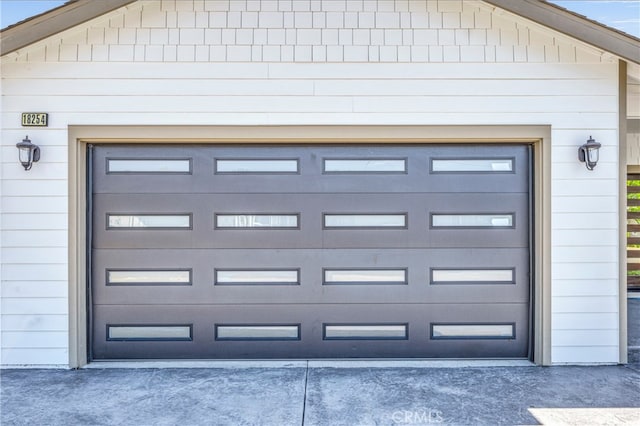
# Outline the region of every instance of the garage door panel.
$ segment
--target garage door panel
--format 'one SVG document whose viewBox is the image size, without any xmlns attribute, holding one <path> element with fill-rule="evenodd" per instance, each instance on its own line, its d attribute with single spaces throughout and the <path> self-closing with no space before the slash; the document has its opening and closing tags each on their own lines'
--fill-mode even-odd
<svg viewBox="0 0 640 426">
<path fill-rule="evenodd" d="M 340 147 L 258 147 L 246 148 L 194 146 L 190 147 L 164 146 L 151 152 L 148 147 L 130 146 L 100 148 L 95 154 L 94 169 L 94 193 L 266 193 L 283 192 L 292 193 L 363 192 L 492 192 L 499 187 L 501 192 L 527 192 L 527 152 L 525 147 L 497 147 L 486 146 L 479 149 L 471 146 L 450 148 L 444 147 Z M 110 161 L 128 162 L 137 166 L 139 171 L 120 172 L 107 169 Z M 220 172 L 217 163 L 224 161 L 245 164 L 237 168 L 248 172 Z M 352 171 L 347 165 L 327 170 L 326 161 L 338 161 L 352 166 Z M 180 172 L 179 160 L 186 160 L 190 162 L 189 172 Z M 405 171 L 399 171 L 391 162 L 406 161 Z M 454 168 L 443 161 L 458 158 L 460 167 Z M 263 168 L 248 164 L 258 160 L 266 162 Z M 295 172 L 285 160 L 295 161 L 297 165 Z M 439 169 L 431 164 L 435 160 L 441 164 Z M 464 160 L 472 166 L 465 167 Z M 283 165 L 278 172 L 278 163 Z M 235 170 L 228 165 L 226 170 Z"/>
<path fill-rule="evenodd" d="M 169 300 L 174 304 L 223 303 L 371 303 L 413 303 L 420 301 L 431 303 L 526 302 L 529 297 L 528 251 L 524 249 L 424 250 L 398 250 L 381 252 L 376 250 L 218 250 L 96 250 L 92 277 L 94 285 L 94 298 L 105 304 L 162 304 Z M 237 275 L 244 271 L 251 273 L 262 272 L 268 281 L 250 278 L 244 282 L 221 283 L 216 278 L 216 271 L 233 271 Z M 327 271 L 338 277 L 333 282 L 325 280 Z M 109 273 L 118 273 L 118 280 L 108 283 Z M 385 281 L 385 273 L 396 281 Z"/>
<path fill-rule="evenodd" d="M 265 357 L 286 358 L 345 357 L 373 358 L 386 357 L 461 357 L 481 358 L 486 357 L 526 357 L 527 321 L 521 306 L 512 304 L 494 305 L 442 305 L 435 307 L 393 305 L 383 305 L 265 306 L 245 305 L 242 311 L 233 306 L 206 306 L 181 308 L 174 306 L 139 307 L 135 315 L 128 310 L 115 306 L 98 307 L 95 313 L 94 339 L 97 343 L 94 350 L 94 359 L 115 358 L 261 358 Z M 141 329 L 152 325 L 173 326 L 193 325 L 191 341 L 143 340 L 106 340 L 109 327 L 131 327 Z M 434 324 L 483 326 L 487 329 L 497 328 L 497 333 L 505 333 L 498 327 L 513 326 L 513 335 L 493 338 L 470 336 L 446 340 L 433 339 L 431 329 Z M 299 340 L 288 340 L 273 333 L 260 332 L 261 338 L 248 337 L 243 340 L 216 340 L 216 326 L 280 328 L 291 328 L 299 325 Z M 333 327 L 332 334 L 328 333 L 327 327 Z M 407 333 L 402 336 L 403 326 Z"/>
<path fill-rule="evenodd" d="M 527 357 L 529 344 L 530 264 L 529 147 L 515 145 L 444 145 L 258 145 L 250 146 L 161 145 L 99 146 L 93 150 L 91 303 L 93 310 L 91 339 L 94 359 L 133 358 L 236 358 Z"/>
<path fill-rule="evenodd" d="M 192 194 L 166 194 L 162 197 L 146 194 L 118 195 L 105 194 L 94 197 L 94 246 L 99 247 L 151 247 L 155 246 L 217 248 L 259 248 L 267 246 L 275 248 L 369 248 L 468 247 L 526 247 L 528 243 L 528 196 L 524 194 L 493 194 L 490 198 L 483 194 L 426 194 L 422 195 L 388 194 L 382 196 L 371 194 L 249 194 L 200 195 Z M 109 228 L 109 221 L 113 219 L 146 216 L 155 215 L 173 220 L 163 229 L 152 227 Z M 462 226 L 438 226 L 433 217 L 478 218 L 478 225 Z M 352 216 L 362 221 L 361 225 L 338 227 L 327 226 L 327 216 Z M 402 225 L 376 226 L 375 219 L 395 219 L 405 216 Z M 277 221 L 295 217 L 294 222 L 285 222 L 286 226 L 261 227 L 259 222 L 269 220 Z M 216 218 L 221 216 L 230 221 L 237 220 L 238 228 L 226 226 Z M 257 226 L 242 226 L 247 220 L 256 217 Z M 500 222 L 507 216 L 511 219 L 507 226 Z M 187 221 L 189 226 L 179 227 Z"/>
</svg>

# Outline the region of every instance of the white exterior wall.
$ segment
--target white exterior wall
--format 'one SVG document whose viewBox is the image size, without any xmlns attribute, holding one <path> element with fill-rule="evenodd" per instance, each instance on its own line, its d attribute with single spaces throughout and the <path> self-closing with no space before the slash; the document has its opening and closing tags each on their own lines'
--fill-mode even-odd
<svg viewBox="0 0 640 426">
<path fill-rule="evenodd" d="M 184 0 L 176 1 L 140 1 L 2 58 L 1 207 L 2 365 L 68 365 L 68 190 L 67 125 L 522 125 L 552 125 L 552 362 L 614 363 L 619 361 L 618 232 L 618 109 L 617 60 L 604 53 L 478 1 L 437 0 L 323 0 L 263 1 Z M 15 144 L 27 135 L 42 148 L 42 160 L 26 173 L 18 163 Z M 577 149 L 590 135 L 603 144 L 599 166 L 590 173 L 577 159 Z M 49 112 L 49 128 L 29 129 L 20 127 L 20 112 Z"/>
</svg>

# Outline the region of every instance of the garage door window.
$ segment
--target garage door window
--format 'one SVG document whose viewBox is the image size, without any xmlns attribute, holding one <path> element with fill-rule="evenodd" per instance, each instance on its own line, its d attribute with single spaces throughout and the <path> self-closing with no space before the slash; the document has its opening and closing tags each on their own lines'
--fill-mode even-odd
<svg viewBox="0 0 640 426">
<path fill-rule="evenodd" d="M 107 325 L 107 340 L 136 341 L 188 341 L 192 340 L 192 325 Z"/>
<path fill-rule="evenodd" d="M 438 269 L 431 269 L 431 284 L 489 284 L 493 283 L 506 284 L 515 284 L 515 271 L 513 268 L 505 269 Z"/>
<path fill-rule="evenodd" d="M 189 268 L 182 270 L 107 270 L 107 285 L 191 285 L 191 276 L 192 272 Z"/>
<path fill-rule="evenodd" d="M 511 228 L 514 224 L 513 214 L 432 214 L 431 218 L 432 226 L 435 228 Z"/>
<path fill-rule="evenodd" d="M 324 159 L 324 173 L 406 173 L 407 169 L 407 159 L 379 159 L 371 158 L 369 159 Z"/>
<path fill-rule="evenodd" d="M 216 269 L 215 274 L 215 285 L 300 285 L 299 270 L 296 269 L 288 270 L 225 270 Z"/>
<path fill-rule="evenodd" d="M 324 324 L 324 340 L 384 340 L 389 339 L 400 340 L 404 340 L 408 338 L 407 324 Z"/>
<path fill-rule="evenodd" d="M 222 174 L 226 173 L 237 174 L 253 173 L 257 174 L 268 173 L 298 173 L 299 169 L 299 159 L 216 159 L 215 164 L 215 174 Z"/>
<path fill-rule="evenodd" d="M 182 228 L 187 229 L 191 228 L 191 214 L 163 214 L 159 215 L 149 214 L 134 214 L 130 215 L 122 214 L 108 214 L 107 219 L 108 229 L 126 228 L 131 229 L 171 229 Z"/>
<path fill-rule="evenodd" d="M 432 159 L 431 166 L 431 173 L 437 173 L 510 173 L 514 171 L 514 159 L 496 159 L 484 158 L 482 159 Z"/>
<path fill-rule="evenodd" d="M 407 214 L 324 214 L 324 228 L 406 228 L 407 220 Z"/>
<path fill-rule="evenodd" d="M 347 284 L 407 284 L 407 269 L 324 269 L 324 285 Z"/>
<path fill-rule="evenodd" d="M 120 173 L 167 173 L 190 174 L 192 169 L 191 164 L 191 159 L 107 159 L 107 173 L 111 174 Z"/>
<path fill-rule="evenodd" d="M 215 336 L 216 340 L 239 340 L 243 341 L 252 340 L 300 340 L 300 325 L 295 325 L 216 325 L 215 330 Z"/>
<path fill-rule="evenodd" d="M 514 324 L 431 324 L 431 338 L 435 340 L 440 339 L 511 339 L 515 338 L 515 328 Z"/>
<path fill-rule="evenodd" d="M 298 214 L 271 215 L 257 214 L 218 214 L 215 216 L 216 220 L 216 228 L 222 229 L 229 228 L 235 228 L 239 229 L 248 228 L 260 229 L 277 228 L 298 228 Z"/>
</svg>

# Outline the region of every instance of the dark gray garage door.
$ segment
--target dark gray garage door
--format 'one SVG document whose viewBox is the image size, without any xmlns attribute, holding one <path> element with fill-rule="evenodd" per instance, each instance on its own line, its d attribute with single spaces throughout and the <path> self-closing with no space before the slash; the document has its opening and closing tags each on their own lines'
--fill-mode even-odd
<svg viewBox="0 0 640 426">
<path fill-rule="evenodd" d="M 527 357 L 530 350 L 530 147 L 519 145 L 443 145 L 227 146 L 107 145 L 92 147 L 91 175 L 91 338 L 93 359 L 180 358 L 457 357 Z"/>
</svg>

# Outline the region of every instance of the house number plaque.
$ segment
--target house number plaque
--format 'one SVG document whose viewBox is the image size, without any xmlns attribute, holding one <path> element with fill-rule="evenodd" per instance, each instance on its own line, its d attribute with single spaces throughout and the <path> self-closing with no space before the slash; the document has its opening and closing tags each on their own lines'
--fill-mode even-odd
<svg viewBox="0 0 640 426">
<path fill-rule="evenodd" d="M 29 127 L 48 127 L 48 113 L 36 113 L 30 112 L 28 113 L 22 113 L 22 126 Z"/>
</svg>

